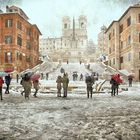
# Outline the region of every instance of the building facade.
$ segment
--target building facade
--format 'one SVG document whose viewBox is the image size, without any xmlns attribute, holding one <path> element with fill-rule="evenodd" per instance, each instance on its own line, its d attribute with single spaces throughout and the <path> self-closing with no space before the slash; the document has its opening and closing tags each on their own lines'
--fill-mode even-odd
<svg viewBox="0 0 140 140">
<path fill-rule="evenodd" d="M 40 39 L 40 52 L 41 56 L 45 57 L 46 55 L 44 54 L 48 54 L 49 57 L 52 58 L 53 61 L 57 61 L 59 60 L 65 62 L 67 61 L 72 62 L 84 61 L 86 58 L 86 54 L 85 52 L 88 44 L 87 29 L 87 20 L 85 16 L 80 16 L 77 21 L 78 21 L 78 25 L 74 18 L 73 18 L 72 22 L 68 16 L 67 18 L 67 16 L 62 19 L 62 36 L 59 38 L 48 38 Z"/>
<path fill-rule="evenodd" d="M 113 21 L 108 28 L 106 32 L 107 36 L 108 52 L 108 59 L 109 65 L 116 69 L 120 70 L 125 69 L 129 72 L 132 73 L 132 72 L 135 73 L 135 79 L 136 81 L 140 81 L 140 5 L 138 4 L 128 8 L 118 21 Z"/>
<path fill-rule="evenodd" d="M 38 64 L 39 60 L 39 35 L 41 35 L 41 33 L 38 28 L 34 23 L 32 26 L 32 24 L 28 22 L 28 18 L 26 14 L 19 8 L 15 6 L 8 7 L 7 5 L 6 10 L 6 11 L 4 14 L 1 10 L 0 17 L 0 69 L 3 70 L 15 70 L 19 72 L 24 70 L 28 68 L 31 68 Z"/>
<path fill-rule="evenodd" d="M 105 31 L 106 33 L 107 27 L 103 25 L 101 28 L 101 30 L 99 34 L 98 35 L 98 47 L 100 51 L 100 56 L 101 54 L 100 58 L 103 60 L 106 60 L 107 58 L 108 51 L 107 46 L 107 37 Z"/>
</svg>

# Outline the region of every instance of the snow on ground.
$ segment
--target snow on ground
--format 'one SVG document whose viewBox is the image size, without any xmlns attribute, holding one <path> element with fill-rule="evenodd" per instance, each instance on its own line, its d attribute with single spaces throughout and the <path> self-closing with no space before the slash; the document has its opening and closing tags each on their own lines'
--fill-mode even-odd
<svg viewBox="0 0 140 140">
<path fill-rule="evenodd" d="M 85 82 L 83 81 L 70 81 L 69 86 L 72 87 L 77 87 L 69 90 L 67 98 L 60 98 L 56 97 L 56 78 L 60 73 L 60 69 L 62 66 L 69 75 L 71 80 L 73 71 L 78 71 L 78 74 L 83 73 L 88 73 L 89 71 L 85 69 L 84 64 L 75 63 L 73 64 L 64 64 L 53 72 L 49 74 L 49 80 L 40 80 L 41 85 L 40 86 L 41 88 L 38 94 L 38 98 L 34 98 L 33 95 L 34 90 L 33 90 L 29 100 L 25 100 L 23 96 L 19 93 L 22 91 L 21 85 L 16 83 L 13 79 L 11 85 L 10 94 L 4 94 L 4 100 L 0 102 L 0 140 L 139 140 L 140 138 L 140 83 L 135 83 L 133 87 L 129 88 L 125 85 L 120 85 L 120 92 L 118 96 L 112 97 L 108 91 L 106 93 L 94 94 L 92 99 L 87 99 Z M 109 82 L 105 82 L 105 87 L 110 87 Z M 128 91 L 121 90 L 122 86 L 124 88 L 128 88 Z"/>
<path fill-rule="evenodd" d="M 11 90 L 11 94 L 8 95 L 4 94 L 4 100 L 0 104 L 0 139 L 5 140 L 97 140 L 116 140 L 120 139 L 125 140 L 138 140 L 140 137 L 140 100 L 140 89 L 137 85 L 133 87 L 128 89 L 128 91 L 124 91 L 120 92 L 118 96 L 112 98 L 109 93 L 101 94 L 94 94 L 92 99 L 87 99 L 86 94 L 70 93 L 68 94 L 68 98 L 60 98 L 56 97 L 56 94 L 47 94 L 39 93 L 38 98 L 34 98 L 31 94 L 30 100 L 25 100 L 20 94 L 20 92 Z"/>
</svg>

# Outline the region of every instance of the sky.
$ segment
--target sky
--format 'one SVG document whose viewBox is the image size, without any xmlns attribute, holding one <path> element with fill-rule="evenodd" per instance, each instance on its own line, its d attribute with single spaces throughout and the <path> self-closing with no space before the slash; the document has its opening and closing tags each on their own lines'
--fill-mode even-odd
<svg viewBox="0 0 140 140">
<path fill-rule="evenodd" d="M 87 18 L 87 29 L 88 39 L 92 39 L 96 44 L 97 42 L 97 38 L 101 28 L 104 25 L 108 27 L 111 23 L 114 20 L 118 20 L 128 7 L 139 2 L 140 2 L 140 0 L 0 0 L 0 7 L 3 11 L 6 5 L 14 5 L 18 6 L 26 13 L 29 18 L 29 22 L 37 25 L 41 32 L 43 37 L 47 38 L 48 37 L 60 37 L 62 34 L 62 18 L 65 16 L 69 16 L 72 21 L 73 17 L 74 17 L 76 21 L 78 19 L 80 15 L 85 15 Z"/>
</svg>

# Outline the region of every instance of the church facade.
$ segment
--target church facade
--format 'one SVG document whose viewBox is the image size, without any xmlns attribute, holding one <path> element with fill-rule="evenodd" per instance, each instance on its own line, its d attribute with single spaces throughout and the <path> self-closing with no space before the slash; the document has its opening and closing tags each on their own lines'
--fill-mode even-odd
<svg viewBox="0 0 140 140">
<path fill-rule="evenodd" d="M 62 22 L 62 36 L 59 38 L 48 38 L 40 39 L 40 53 L 43 58 L 45 58 L 47 53 L 49 58 L 50 58 L 54 61 L 73 62 L 82 62 L 86 61 L 86 50 L 88 45 L 87 28 L 87 18 L 84 16 L 79 16 L 78 20 L 75 20 L 74 17 L 71 21 L 70 17 L 66 16 L 67 17 L 63 17 Z"/>
</svg>

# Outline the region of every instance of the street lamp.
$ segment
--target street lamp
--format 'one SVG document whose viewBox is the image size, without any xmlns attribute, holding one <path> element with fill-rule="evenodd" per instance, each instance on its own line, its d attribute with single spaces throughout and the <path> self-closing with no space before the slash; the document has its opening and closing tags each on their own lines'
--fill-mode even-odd
<svg viewBox="0 0 140 140">
<path fill-rule="evenodd" d="M 25 53 L 22 53 L 23 56 L 25 56 Z"/>
</svg>

